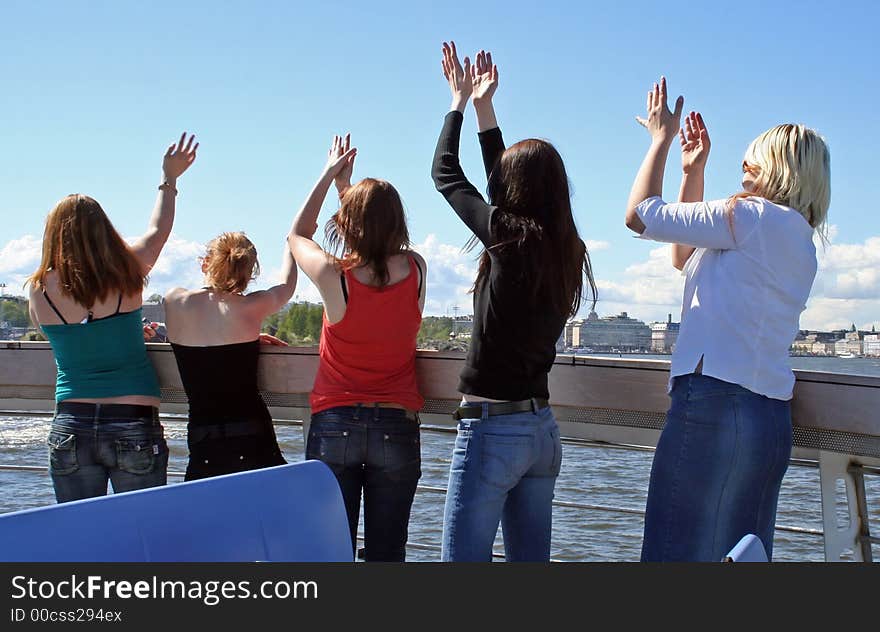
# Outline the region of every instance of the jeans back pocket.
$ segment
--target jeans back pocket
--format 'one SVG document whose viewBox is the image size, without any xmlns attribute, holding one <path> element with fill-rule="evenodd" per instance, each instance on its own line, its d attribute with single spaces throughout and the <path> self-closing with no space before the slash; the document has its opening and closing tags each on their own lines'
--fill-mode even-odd
<svg viewBox="0 0 880 632">
<path fill-rule="evenodd" d="M 320 460 L 331 466 L 344 466 L 346 462 L 346 453 L 349 436 L 349 432 L 345 430 L 324 430 L 313 427 L 307 440 L 307 459 Z"/>
<path fill-rule="evenodd" d="M 136 475 L 149 473 L 153 471 L 156 459 L 159 455 L 160 449 L 158 442 L 148 438 L 139 438 L 137 439 L 120 439 L 116 441 L 117 465 L 118 469 Z"/>
<path fill-rule="evenodd" d="M 56 430 L 52 430 L 49 435 L 47 441 L 49 452 L 49 464 L 50 474 L 54 476 L 59 475 L 69 475 L 76 471 L 79 467 L 76 448 L 76 438 L 75 434 L 61 432 Z"/>
</svg>

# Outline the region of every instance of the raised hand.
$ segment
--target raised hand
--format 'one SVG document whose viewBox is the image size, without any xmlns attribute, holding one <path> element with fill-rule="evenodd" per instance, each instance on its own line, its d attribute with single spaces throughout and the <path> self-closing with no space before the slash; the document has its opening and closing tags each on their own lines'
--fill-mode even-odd
<svg viewBox="0 0 880 632">
<path fill-rule="evenodd" d="M 710 149 L 710 141 L 708 132 L 700 112 L 691 112 L 685 118 L 685 126 L 679 130 L 682 154 L 682 167 L 685 174 L 705 169 Z"/>
<path fill-rule="evenodd" d="M 353 172 L 353 167 L 356 155 L 352 154 L 349 160 L 344 163 L 341 169 L 334 179 L 335 185 L 340 194 L 351 186 L 351 179 Z M 350 151 L 350 133 L 347 133 L 341 145 L 336 151 L 344 154 Z M 334 150 L 331 147 L 331 152 Z"/>
<path fill-rule="evenodd" d="M 473 91 L 470 61 L 468 57 L 464 57 L 464 67 L 459 61 L 455 44 L 452 40 L 448 43 L 444 42 L 442 47 L 443 57 L 441 61 L 444 76 L 448 81 L 453 100 L 453 109 L 463 110 Z"/>
<path fill-rule="evenodd" d="M 475 56 L 475 63 L 471 68 L 472 92 L 472 99 L 475 106 L 484 101 L 491 101 L 498 85 L 498 71 L 497 66 L 493 63 L 491 53 L 482 50 Z"/>
<path fill-rule="evenodd" d="M 199 144 L 193 145 L 194 139 L 194 135 L 190 135 L 189 140 L 186 140 L 186 132 L 184 132 L 178 142 L 169 146 L 163 158 L 163 171 L 166 181 L 173 182 L 188 169 L 190 165 L 194 162 Z"/>
<path fill-rule="evenodd" d="M 346 135 L 345 140 L 342 136 L 335 135 L 330 149 L 328 152 L 328 158 L 325 166 L 324 173 L 335 180 L 341 176 L 347 171 L 350 177 L 353 167 L 354 160 L 356 156 L 357 148 L 350 148 L 350 135 Z"/>
<path fill-rule="evenodd" d="M 636 121 L 648 130 L 654 141 L 661 141 L 670 144 L 680 130 L 680 122 L 684 101 L 683 95 L 677 98 L 674 111 L 669 110 L 667 99 L 667 89 L 665 77 L 661 77 L 660 84 L 655 83 L 652 90 L 647 93 L 647 119 L 636 116 Z"/>
</svg>

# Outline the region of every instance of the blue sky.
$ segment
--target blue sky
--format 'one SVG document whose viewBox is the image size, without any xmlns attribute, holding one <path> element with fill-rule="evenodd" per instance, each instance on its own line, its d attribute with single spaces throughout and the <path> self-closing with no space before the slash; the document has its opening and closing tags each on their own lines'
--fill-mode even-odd
<svg viewBox="0 0 880 632">
<path fill-rule="evenodd" d="M 880 235 L 870 201 L 877 181 L 872 134 L 877 100 L 876 67 L 880 54 L 874 30 L 880 16 L 876 3 L 782 2 L 769 7 L 752 0 L 670 8 L 653 3 L 509 2 L 460 3 L 364 2 L 293 3 L 287 2 L 5 2 L 0 31 L 0 145 L 0 280 L 11 287 L 32 268 L 45 214 L 65 193 L 82 192 L 96 196 L 124 236 L 142 232 L 154 200 L 163 150 L 183 130 L 195 132 L 201 144 L 197 162 L 180 181 L 177 220 L 164 267 L 153 276 L 152 290 L 198 282 L 194 259 L 200 245 L 222 230 L 245 230 L 255 242 L 268 275 L 279 265 L 282 242 L 293 216 L 321 170 L 332 133 L 351 131 L 359 152 L 355 175 L 386 178 L 398 188 L 408 210 L 412 239 L 430 252 L 429 312 L 442 313 L 455 303 L 468 313 L 466 289 L 473 271 L 473 255 L 458 252 L 469 235 L 430 183 L 430 160 L 450 94 L 440 72 L 440 42 L 453 37 L 463 53 L 491 49 L 502 76 L 495 104 L 507 143 L 533 136 L 553 141 L 564 157 L 573 186 L 575 214 L 583 237 L 595 243 L 593 259 L 602 294 L 601 315 L 625 309 L 647 321 L 677 310 L 681 282 L 657 245 L 635 240 L 623 226 L 623 207 L 648 136 L 633 120 L 643 110 L 646 90 L 663 72 L 673 92 L 686 95 L 686 108 L 702 110 L 714 142 L 707 175 L 707 197 L 724 197 L 738 190 L 742 152 L 753 137 L 779 122 L 802 122 L 821 131 L 831 146 L 833 247 L 823 253 L 823 270 L 802 323 L 808 326 L 880 322 Z M 463 165 L 479 188 L 484 188 L 472 111 L 466 112 Z M 666 186 L 667 198 L 678 193 L 678 155 L 673 149 Z M 302 283 L 300 297 L 315 295 Z"/>
</svg>

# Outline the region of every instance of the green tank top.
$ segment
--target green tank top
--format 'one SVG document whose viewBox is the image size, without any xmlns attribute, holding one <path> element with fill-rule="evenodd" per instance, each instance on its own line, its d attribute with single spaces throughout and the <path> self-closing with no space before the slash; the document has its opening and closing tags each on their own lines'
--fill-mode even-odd
<svg viewBox="0 0 880 632">
<path fill-rule="evenodd" d="M 52 346 L 57 368 L 56 393 L 56 403 L 68 399 L 88 399 L 140 395 L 160 398 L 161 394 L 155 371 L 147 355 L 143 337 L 142 309 L 137 310 L 79 324 L 42 325 L 42 329 Z"/>
</svg>

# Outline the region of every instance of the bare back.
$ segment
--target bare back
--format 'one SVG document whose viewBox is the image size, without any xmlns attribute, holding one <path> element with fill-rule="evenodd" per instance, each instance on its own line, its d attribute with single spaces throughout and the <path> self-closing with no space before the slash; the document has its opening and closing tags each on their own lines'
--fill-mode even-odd
<svg viewBox="0 0 880 632">
<path fill-rule="evenodd" d="M 165 299 L 166 325 L 169 341 L 190 346 L 210 346 L 248 342 L 258 338 L 264 317 L 268 314 L 253 294 L 245 295 L 224 292 L 211 289 L 186 290 L 178 288 L 169 292 Z"/>
<path fill-rule="evenodd" d="M 93 319 L 99 319 L 115 314 L 118 306 L 121 313 L 134 311 L 142 306 L 142 297 L 140 293 L 122 297 L 121 304 L 119 293 L 111 293 L 102 301 L 96 303 L 90 307 L 79 304 L 70 296 L 61 291 L 57 272 L 49 270 L 44 281 L 44 288 L 49 300 L 44 296 L 42 291 L 31 286 L 29 305 L 31 317 L 35 325 L 50 325 L 61 324 L 65 321 L 69 324 L 79 323 L 86 319 L 91 311 Z M 60 314 L 51 308 L 53 304 Z"/>
<path fill-rule="evenodd" d="M 328 272 L 320 275 L 317 280 L 316 284 L 323 299 L 328 321 L 333 324 L 341 321 L 345 314 L 346 302 L 343 293 L 339 274 L 333 267 L 328 264 Z M 426 266 L 423 258 L 417 253 L 412 251 L 406 253 L 392 256 L 388 259 L 389 285 L 397 284 L 407 278 L 411 271 L 409 262 L 411 257 L 415 259 L 418 265 L 419 274 L 425 274 Z M 367 267 L 354 268 L 351 272 L 357 280 L 366 285 L 377 286 L 378 284 L 373 275 L 372 270 Z M 423 309 L 426 284 L 422 278 L 419 300 L 419 308 Z"/>
</svg>

